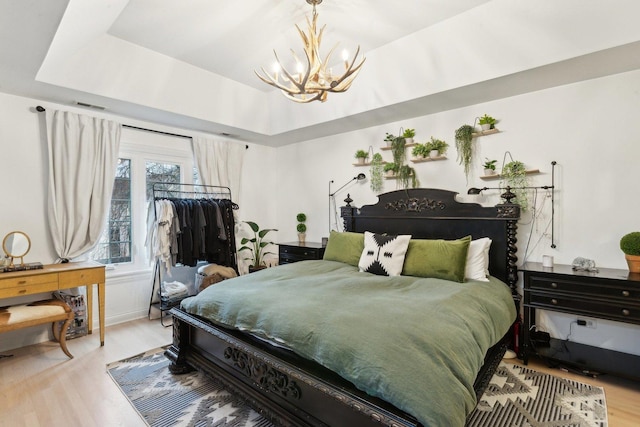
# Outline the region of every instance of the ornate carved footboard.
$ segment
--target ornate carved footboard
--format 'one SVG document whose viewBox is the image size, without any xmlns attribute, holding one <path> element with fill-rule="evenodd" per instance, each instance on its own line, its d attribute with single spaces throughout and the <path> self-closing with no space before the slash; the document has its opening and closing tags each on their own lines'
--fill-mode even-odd
<svg viewBox="0 0 640 427">
<path fill-rule="evenodd" d="M 371 397 L 334 373 L 314 362 L 300 357 L 287 350 L 273 346 L 241 332 L 214 325 L 203 319 L 176 308 L 171 310 L 174 320 L 173 343 L 165 353 L 172 362 L 171 371 L 175 373 L 185 372 L 194 368 L 201 370 L 223 382 L 229 390 L 243 397 L 259 412 L 279 425 L 288 426 L 363 426 L 416 427 L 420 425 L 415 418 L 380 399 Z M 443 190 L 416 189 L 396 191 L 380 195 L 379 203 L 361 208 L 343 207 L 342 212 L 346 230 L 359 232 L 368 231 L 395 234 L 411 234 L 416 238 L 456 239 L 468 235 L 491 238 L 490 269 L 492 275 L 502 280 L 510 286 L 516 299 L 516 237 L 519 206 L 510 204 L 502 204 L 495 207 L 485 207 L 472 203 L 460 203 L 455 200 L 456 193 Z M 482 393 L 506 349 L 507 335 L 489 351 L 474 385 L 477 395 Z"/>
</svg>

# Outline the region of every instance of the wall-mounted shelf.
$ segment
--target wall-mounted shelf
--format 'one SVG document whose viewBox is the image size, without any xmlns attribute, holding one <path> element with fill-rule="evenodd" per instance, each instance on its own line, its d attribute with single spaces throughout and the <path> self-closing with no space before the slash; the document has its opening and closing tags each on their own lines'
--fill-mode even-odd
<svg viewBox="0 0 640 427">
<path fill-rule="evenodd" d="M 362 166 L 371 166 L 372 163 L 370 162 L 367 162 L 363 163 L 353 163 L 353 166 L 361 167 Z M 389 163 L 385 161 L 384 161 L 380 163 L 383 164 Z"/>
<path fill-rule="evenodd" d="M 392 149 L 392 147 L 390 146 L 384 146 L 386 147 L 381 147 L 381 150 L 386 151 L 388 151 Z M 410 143 L 405 145 L 405 148 L 412 147 L 417 145 L 417 143 Z"/>
<path fill-rule="evenodd" d="M 492 180 L 501 179 L 503 175 L 499 174 L 494 174 L 492 175 L 488 175 L 480 176 L 479 178 L 483 180 Z M 537 174 L 540 173 L 539 169 L 532 169 L 530 170 L 526 170 L 525 173 L 527 175 Z"/>
<path fill-rule="evenodd" d="M 441 160 L 445 160 L 448 158 L 444 155 L 443 155 L 432 158 L 430 157 L 420 158 L 414 158 L 410 159 L 411 162 L 416 163 L 428 162 Z"/>
<path fill-rule="evenodd" d="M 496 128 L 494 128 L 485 131 L 473 132 L 472 135 L 474 137 L 484 136 L 493 134 L 501 132 Z"/>
</svg>

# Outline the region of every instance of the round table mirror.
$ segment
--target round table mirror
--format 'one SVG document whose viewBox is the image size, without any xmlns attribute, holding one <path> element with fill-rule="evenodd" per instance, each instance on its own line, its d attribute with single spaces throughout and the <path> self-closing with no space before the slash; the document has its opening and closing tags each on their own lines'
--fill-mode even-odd
<svg viewBox="0 0 640 427">
<path fill-rule="evenodd" d="M 14 266 L 14 258 L 20 258 L 20 265 L 24 265 L 24 256 L 29 252 L 31 244 L 29 237 L 26 233 L 19 231 L 15 231 L 5 235 L 3 242 L 3 249 L 5 253 L 11 260 L 10 266 Z"/>
</svg>

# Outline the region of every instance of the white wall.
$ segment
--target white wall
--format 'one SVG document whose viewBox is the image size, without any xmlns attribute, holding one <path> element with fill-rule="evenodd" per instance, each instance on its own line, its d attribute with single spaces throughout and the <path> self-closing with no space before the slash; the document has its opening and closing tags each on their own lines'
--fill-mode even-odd
<svg viewBox="0 0 640 427">
<path fill-rule="evenodd" d="M 553 255 L 556 263 L 569 264 L 578 256 L 594 259 L 599 267 L 627 268 L 618 244 L 621 236 L 630 231 L 640 230 L 640 200 L 637 196 L 637 160 L 640 155 L 640 145 L 634 130 L 640 108 L 640 70 L 454 110 L 283 147 L 278 150 L 278 164 L 288 166 L 278 170 L 278 226 L 282 240 L 295 240 L 295 213 L 302 211 L 308 214 L 307 240 L 318 241 L 328 234 L 328 180 L 335 180 L 334 190 L 361 172 L 369 175 L 369 168 L 353 167 L 355 150 L 382 147 L 385 132 L 397 133 L 400 127 L 417 129 L 417 142 L 424 142 L 431 136 L 446 140 L 450 145 L 447 161 L 413 164 L 423 187 L 443 188 L 465 194 L 469 187 L 497 186 L 498 181 L 480 181 L 484 157 L 496 158 L 501 164 L 505 150 L 510 151 L 515 159 L 523 161 L 527 168 L 538 168 L 542 173 L 531 178 L 531 185 L 547 185 L 551 183 L 551 161 L 556 159 L 556 249 L 550 249 L 550 238 L 544 232 L 550 218 L 549 199 L 532 231 L 531 214 L 524 215 L 519 228 L 518 255 L 522 263 L 529 233 L 533 233 L 528 257 L 529 261 L 540 261 L 543 253 Z M 640 327 L 599 320 L 595 330 L 573 326 L 571 339 L 594 344 L 640 355 Z M 473 124 L 474 118 L 485 113 L 498 118 L 499 134 L 478 138 L 472 174 L 467 183 L 462 168 L 457 161 L 453 132 L 464 123 Z M 569 324 L 576 316 L 542 315 L 539 328 L 552 332 L 552 336 L 565 337 L 569 334 Z M 350 193 L 356 207 L 377 201 L 367 183 L 354 183 L 336 196 L 339 202 Z M 479 201 L 491 204 L 499 203 L 497 196 L 491 196 Z M 395 190 L 395 181 L 385 181 L 385 191 Z M 383 158 L 391 161 L 391 152 L 383 151 Z"/>
<path fill-rule="evenodd" d="M 40 105 L 90 115 L 110 118 L 125 124 L 180 134 L 196 134 L 189 131 L 161 126 L 76 108 L 48 103 L 39 100 L 0 93 L 0 115 L 2 122 L 0 129 L 0 209 L 0 238 L 13 230 L 25 231 L 31 237 L 32 247 L 25 260 L 31 262 L 53 263 L 56 258 L 51 242 L 46 216 L 47 190 L 47 152 L 42 130 L 42 114 L 35 113 L 34 107 Z M 251 219 L 263 224 L 275 224 L 275 208 L 272 195 L 276 190 L 275 173 L 275 149 L 250 143 L 245 159 L 240 200 L 236 201 L 241 207 L 241 219 Z M 146 316 L 151 292 L 151 270 L 147 269 L 124 273 L 118 270 L 107 272 L 106 291 L 106 326 Z M 0 334 L 0 351 L 40 342 L 49 338 L 48 328 L 43 326 Z M 4 305 L 43 298 L 47 295 L 38 295 L 1 301 Z M 98 327 L 97 295 L 94 304 L 94 328 Z M 178 138 L 175 144 L 190 144 L 188 139 Z M 138 252 L 144 253 L 144 248 L 138 248 Z M 144 133 L 147 138 L 154 134 Z"/>
</svg>

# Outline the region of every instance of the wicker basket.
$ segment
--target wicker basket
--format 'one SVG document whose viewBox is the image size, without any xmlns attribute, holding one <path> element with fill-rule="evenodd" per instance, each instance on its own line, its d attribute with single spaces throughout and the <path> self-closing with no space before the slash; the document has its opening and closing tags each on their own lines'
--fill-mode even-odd
<svg viewBox="0 0 640 427">
<path fill-rule="evenodd" d="M 197 273 L 195 275 L 195 286 L 198 292 L 199 292 L 205 289 L 209 286 L 213 284 L 217 283 L 225 279 L 223 276 L 218 273 L 211 274 L 207 276 Z"/>
</svg>

